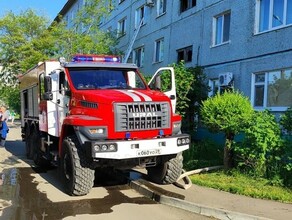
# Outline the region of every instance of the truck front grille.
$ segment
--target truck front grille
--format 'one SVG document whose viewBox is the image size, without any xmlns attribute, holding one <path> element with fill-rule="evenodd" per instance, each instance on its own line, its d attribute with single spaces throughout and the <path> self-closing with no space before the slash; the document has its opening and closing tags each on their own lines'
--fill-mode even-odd
<svg viewBox="0 0 292 220">
<path fill-rule="evenodd" d="M 142 130 L 161 129 L 170 127 L 170 107 L 169 103 L 165 102 L 161 102 L 157 103 L 153 102 L 143 102 L 139 103 L 116 103 L 114 109 L 115 107 L 115 131 L 131 131 Z"/>
</svg>

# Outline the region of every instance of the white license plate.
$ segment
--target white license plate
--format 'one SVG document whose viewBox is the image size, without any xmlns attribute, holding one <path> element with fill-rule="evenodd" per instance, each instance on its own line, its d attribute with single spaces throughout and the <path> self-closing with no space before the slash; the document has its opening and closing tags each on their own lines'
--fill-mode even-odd
<svg viewBox="0 0 292 220">
<path fill-rule="evenodd" d="M 161 150 L 159 149 L 151 149 L 149 150 L 141 150 L 137 151 L 137 156 L 148 156 L 159 155 L 161 154 Z"/>
</svg>

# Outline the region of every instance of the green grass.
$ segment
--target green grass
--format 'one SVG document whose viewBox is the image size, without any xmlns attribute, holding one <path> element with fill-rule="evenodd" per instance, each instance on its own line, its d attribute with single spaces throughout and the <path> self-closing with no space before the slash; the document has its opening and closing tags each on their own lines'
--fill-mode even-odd
<svg viewBox="0 0 292 220">
<path fill-rule="evenodd" d="M 221 171 L 216 172 L 200 174 L 193 175 L 190 177 L 193 183 L 199 185 L 213 188 L 221 190 L 232 193 L 237 194 L 263 199 L 268 199 L 288 203 L 292 203 L 292 189 L 287 188 L 278 186 L 274 186 L 270 185 L 268 180 L 261 178 L 254 178 L 254 179 L 249 176 L 240 173 L 235 171 L 228 173 Z"/>
</svg>

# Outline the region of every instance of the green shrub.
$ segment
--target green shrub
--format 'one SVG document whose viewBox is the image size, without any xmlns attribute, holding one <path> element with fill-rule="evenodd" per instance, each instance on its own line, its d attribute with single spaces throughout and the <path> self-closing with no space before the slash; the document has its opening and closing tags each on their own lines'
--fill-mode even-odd
<svg viewBox="0 0 292 220">
<path fill-rule="evenodd" d="M 261 112 L 255 112 L 252 120 L 249 126 L 245 131 L 245 136 L 243 142 L 235 145 L 235 150 L 238 166 L 253 174 L 257 176 L 264 176 L 272 178 L 276 177 L 279 173 L 278 171 L 279 165 L 280 159 L 281 161 L 280 155 L 282 151 L 283 143 L 281 140 L 279 124 L 276 121 L 274 116 L 266 110 Z"/>
<path fill-rule="evenodd" d="M 291 107 L 287 109 L 283 115 L 281 115 L 280 123 L 286 131 L 290 134 L 292 133 L 292 109 Z"/>
</svg>

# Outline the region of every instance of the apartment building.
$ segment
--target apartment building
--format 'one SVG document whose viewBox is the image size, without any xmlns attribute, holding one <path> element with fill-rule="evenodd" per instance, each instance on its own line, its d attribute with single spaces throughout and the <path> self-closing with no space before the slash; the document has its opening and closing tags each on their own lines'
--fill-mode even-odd
<svg viewBox="0 0 292 220">
<path fill-rule="evenodd" d="M 108 18 L 104 19 L 100 25 L 100 29 L 116 31 L 119 40 L 118 49 L 126 53 L 133 40 L 130 56 L 126 61 L 136 63 L 144 74 L 152 74 L 160 67 L 184 60 L 187 66 L 202 66 L 208 78 L 208 82 L 211 89 L 210 96 L 229 87 L 239 90 L 249 97 L 254 108 L 260 110 L 268 108 L 275 113 L 285 111 L 287 107 L 292 106 L 292 0 L 152 0 L 114 0 L 108 1 L 113 7 Z M 70 22 L 80 7 L 86 4 L 86 0 L 69 0 L 60 13 L 67 21 L 69 26 Z"/>
</svg>

